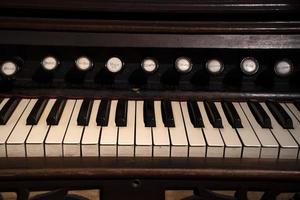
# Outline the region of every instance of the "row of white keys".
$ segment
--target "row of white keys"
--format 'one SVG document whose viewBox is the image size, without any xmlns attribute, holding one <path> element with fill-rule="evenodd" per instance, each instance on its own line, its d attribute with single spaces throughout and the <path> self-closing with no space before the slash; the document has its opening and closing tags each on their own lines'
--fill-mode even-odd
<svg viewBox="0 0 300 200">
<path fill-rule="evenodd" d="M 205 139 L 203 133 L 202 128 L 195 128 L 191 122 L 188 111 L 187 102 L 182 102 L 180 103 L 181 105 L 182 113 L 185 126 L 190 147 L 189 148 L 189 157 L 205 157 L 206 145 Z"/>
<path fill-rule="evenodd" d="M 287 103 L 287 104 L 282 103 L 279 105 L 281 105 L 290 117 L 292 119 L 293 125 L 293 129 L 289 129 L 289 131 L 298 144 L 299 146 L 300 142 L 300 133 L 299 135 L 300 127 L 300 123 L 296 116 L 300 117 L 298 109 L 291 103 Z"/>
<path fill-rule="evenodd" d="M 135 132 L 135 101 L 128 101 L 127 108 L 127 125 L 123 127 L 118 127 L 118 156 L 125 156 L 132 157 L 134 156 L 134 152 Z"/>
<path fill-rule="evenodd" d="M 136 104 L 136 134 L 135 143 L 136 145 L 135 156 L 152 156 L 152 128 L 150 127 L 145 127 L 144 120 L 143 121 L 144 116 L 143 101 L 137 101 Z"/>
<path fill-rule="evenodd" d="M 153 156 L 156 157 L 166 157 L 170 155 L 170 141 L 168 129 L 169 128 L 165 127 L 162 119 L 161 109 L 161 105 L 160 101 L 154 101 L 154 109 L 156 122 L 156 126 L 154 127 L 152 127 L 153 143 L 154 147 L 153 148 Z"/>
<path fill-rule="evenodd" d="M 7 154 L 8 157 L 24 157 L 26 156 L 25 145 L 25 141 L 30 131 L 32 126 L 26 124 L 27 118 L 35 104 L 37 100 L 38 99 L 31 99 L 28 104 L 11 133 L 6 142 L 6 146 Z"/>
<path fill-rule="evenodd" d="M 38 124 L 33 126 L 27 139 L 26 140 L 26 152 L 28 157 L 40 157 L 44 156 L 44 146 L 43 144 L 47 135 L 50 126 L 47 124 L 46 120 L 56 100 L 54 99 L 50 99 L 47 104 L 44 110 L 38 123 Z"/>
<path fill-rule="evenodd" d="M 77 120 L 80 109 L 83 101 L 82 99 L 77 99 L 69 122 L 63 141 L 64 147 L 63 145 L 63 150 L 64 156 L 69 157 L 77 156 L 77 157 L 81 155 L 80 147 L 80 143 L 82 135 L 84 128 L 84 126 L 80 126 L 77 124 Z"/>
<path fill-rule="evenodd" d="M 111 103 L 109 116 L 108 125 L 101 128 L 100 149 L 100 156 L 111 156 L 115 157 L 116 155 L 116 149 L 118 133 L 118 128 L 115 123 L 115 117 L 117 104 L 117 100 L 112 100 Z"/>
<path fill-rule="evenodd" d="M 87 156 L 99 156 L 99 143 L 101 128 L 101 126 L 98 126 L 96 121 L 98 110 L 101 100 L 94 100 L 94 101 L 90 117 L 89 124 L 84 128 L 84 132 L 82 137 L 81 144 L 82 156 L 86 157 Z"/>
<path fill-rule="evenodd" d="M 206 140 L 207 146 L 206 156 L 209 157 L 222 157 L 224 153 L 224 143 L 221 135 L 219 129 L 213 127 L 210 122 L 206 113 L 203 102 L 197 102 L 198 104 L 199 109 L 202 115 L 202 119 L 205 127 L 203 128 L 203 132 Z"/>
<path fill-rule="evenodd" d="M 4 144 L 2 143 L 0 143 L 0 157 L 6 157 L 6 148 Z M 4 98 L 0 104 L 0 111 L 6 103 L 9 99 L 10 98 L 5 98 L 5 100 Z M 0 125 L 0 129 L 3 130 L 2 129 L 3 125 Z M 2 133 L 2 131 L 1 131 L 0 136 Z"/>
<path fill-rule="evenodd" d="M 270 129 L 266 129 L 261 127 L 256 120 L 252 114 L 246 102 L 241 102 L 240 105 L 242 109 L 245 116 L 247 116 L 247 118 L 252 128 L 259 140 L 262 146 L 260 156 L 262 158 L 278 158 L 279 146 Z"/>
<path fill-rule="evenodd" d="M 50 126 L 45 142 L 45 148 L 46 156 L 50 157 L 53 156 L 62 156 L 62 145 L 63 139 L 71 117 L 76 100 L 67 100 L 65 107 L 59 122 L 58 125 L 54 125 Z"/>
<path fill-rule="evenodd" d="M 237 131 L 243 144 L 243 150 L 242 157 L 245 158 L 250 157 L 255 158 L 259 158 L 261 150 L 261 144 L 258 139 L 250 124 L 247 119 L 247 118 L 242 110 L 241 106 L 237 102 L 233 103 L 233 104 L 241 120 L 241 122 L 243 126 L 243 128 L 236 128 Z"/>
<path fill-rule="evenodd" d="M 217 102 L 215 104 L 218 111 L 222 120 L 223 128 L 219 128 L 221 135 L 225 144 L 225 148 L 224 157 L 241 157 L 242 145 L 236 131 L 231 126 L 227 120 L 222 108 L 221 103 Z"/>
<path fill-rule="evenodd" d="M 298 152 L 298 145 L 293 138 L 287 129 L 282 128 L 279 124 L 275 119 L 267 107 L 265 103 L 260 103 L 270 118 L 271 120 L 272 127 L 271 131 L 277 140 L 280 145 L 279 159 L 280 158 L 290 158 L 294 159 L 297 158 Z"/>
<path fill-rule="evenodd" d="M 169 127 L 169 131 L 171 143 L 171 157 L 187 157 L 188 155 L 188 142 L 185 128 L 182 115 L 180 104 L 179 102 L 172 101 L 171 104 L 172 108 L 175 127 Z"/>
</svg>

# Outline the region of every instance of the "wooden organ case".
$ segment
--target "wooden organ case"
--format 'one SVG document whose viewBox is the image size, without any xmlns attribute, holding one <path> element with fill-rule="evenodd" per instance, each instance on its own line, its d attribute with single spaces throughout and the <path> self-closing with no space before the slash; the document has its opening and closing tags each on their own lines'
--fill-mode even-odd
<svg viewBox="0 0 300 200">
<path fill-rule="evenodd" d="M 170 1 L 166 0 L 112 0 L 108 1 L 96 0 L 43 0 L 1 0 L 0 5 L 0 191 L 16 191 L 19 199 L 28 199 L 29 191 L 56 190 L 48 199 L 63 199 L 65 191 L 73 189 L 101 189 L 101 199 L 164 199 L 165 189 L 191 189 L 196 194 L 188 199 L 247 199 L 247 191 L 264 191 L 263 199 L 275 199 L 281 192 L 298 192 L 300 188 L 300 169 L 298 152 L 300 143 L 300 16 L 300 3 L 296 0 L 223 0 L 219 1 L 207 0 Z M 235 190 L 235 196 L 222 196 L 212 191 Z"/>
</svg>

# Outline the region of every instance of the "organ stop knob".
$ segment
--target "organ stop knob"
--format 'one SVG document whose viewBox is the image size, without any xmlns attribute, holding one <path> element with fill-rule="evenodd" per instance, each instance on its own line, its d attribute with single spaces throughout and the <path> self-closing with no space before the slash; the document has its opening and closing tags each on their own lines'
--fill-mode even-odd
<svg viewBox="0 0 300 200">
<path fill-rule="evenodd" d="M 146 58 L 142 61 L 141 65 L 142 69 L 146 72 L 148 73 L 152 73 L 156 71 L 158 67 L 157 61 L 155 59 L 151 58 Z"/>
<path fill-rule="evenodd" d="M 246 75 L 253 75 L 258 71 L 259 67 L 258 61 L 255 58 L 251 57 L 247 57 L 243 59 L 240 64 L 241 71 Z"/>
<path fill-rule="evenodd" d="M 291 74 L 292 73 L 294 68 L 292 62 L 290 60 L 284 59 L 282 60 L 277 62 L 274 66 L 274 70 L 275 74 L 281 77 L 285 77 Z"/>
<path fill-rule="evenodd" d="M 0 71 L 3 76 L 8 78 L 12 77 L 20 70 L 21 64 L 23 61 L 20 59 L 15 59 L 11 60 L 8 60 L 3 62 L 0 67 Z"/>
<path fill-rule="evenodd" d="M 112 57 L 108 59 L 105 66 L 106 66 L 107 70 L 112 73 L 117 73 L 122 70 L 124 64 L 123 63 L 121 59 L 117 57 Z"/>
<path fill-rule="evenodd" d="M 93 63 L 89 58 L 85 56 L 82 56 L 80 57 L 75 60 L 75 64 L 77 68 L 78 69 L 82 71 L 86 71 L 92 68 L 93 67 Z"/>
<path fill-rule="evenodd" d="M 47 71 L 51 71 L 55 70 L 58 66 L 59 65 L 59 61 L 53 56 L 48 56 L 44 58 L 43 59 L 41 62 L 41 64 L 44 70 L 45 69 Z"/>
<path fill-rule="evenodd" d="M 222 62 L 220 60 L 216 59 L 210 59 L 212 60 L 208 60 L 206 64 L 206 68 L 209 73 L 212 74 L 216 74 L 214 75 L 222 73 L 223 69 L 224 71 L 224 66 Z"/>
<path fill-rule="evenodd" d="M 175 67 L 178 72 L 183 73 L 187 73 L 191 71 L 192 67 L 192 63 L 190 59 L 186 57 L 180 57 L 176 59 L 175 63 Z"/>
</svg>

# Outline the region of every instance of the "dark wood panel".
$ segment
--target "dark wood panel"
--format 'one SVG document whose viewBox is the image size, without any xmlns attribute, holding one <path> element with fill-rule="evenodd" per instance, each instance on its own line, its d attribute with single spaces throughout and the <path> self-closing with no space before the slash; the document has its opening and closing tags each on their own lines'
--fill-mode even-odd
<svg viewBox="0 0 300 200">
<path fill-rule="evenodd" d="M 187 21 L 148 21 L 126 20 L 99 20 L 77 19 L 57 19 L 35 18 L 0 17 L 0 29 L 36 30 L 49 31 L 69 31 L 92 32 L 110 32 L 155 33 L 218 33 L 270 33 L 274 34 L 287 33 L 300 33 L 300 22 L 247 22 L 231 21 L 233 22 L 216 21 L 212 22 L 208 21 L 193 21 L 195 22 Z"/>
<path fill-rule="evenodd" d="M 161 99 L 186 100 L 192 98 L 200 100 L 208 99 L 215 100 L 219 100 L 223 99 L 243 101 L 245 100 L 252 99 L 264 100 L 269 99 L 275 99 L 283 101 L 289 101 L 297 99 L 300 99 L 300 93 L 260 93 L 254 92 L 250 93 L 244 92 L 219 92 L 191 91 L 169 90 L 161 91 L 150 91 L 118 90 L 105 90 L 71 89 L 31 89 L 18 88 L 6 93 L 2 93 L 0 96 L 3 97 L 20 96 L 24 98 L 32 98 L 40 96 L 50 97 L 54 97 L 63 96 L 70 98 L 85 98 L 83 97 L 99 98 L 108 97 L 114 99 L 126 98 L 129 99 Z"/>
<path fill-rule="evenodd" d="M 138 1 L 128 0 L 114 0 L 110 1 L 90 0 L 83 1 L 79 0 L 47 0 L 43 1 L 35 0 L 28 0 L 24 1 L 20 0 L 6 0 L 0 2 L 0 9 L 6 9 L 10 8 L 17 9 L 30 9 L 43 10 L 82 11 L 127 12 L 151 12 L 155 13 L 159 12 L 178 13 L 197 13 L 201 12 L 206 13 L 228 13 L 233 12 L 237 13 L 254 12 L 272 13 L 289 12 L 296 12 L 300 4 L 298 0 L 290 0 L 286 1 L 282 0 L 240 0 L 236 1 L 232 0 L 224 0 L 220 1 L 212 0 L 205 0 L 201 1 L 197 0 L 181 1 L 170 1 L 166 0 L 160 1 L 157 0 L 153 1 L 142 0 Z"/>
<path fill-rule="evenodd" d="M 208 179 L 228 179 L 232 181 L 237 180 L 252 180 L 277 181 L 279 180 L 300 181 L 300 166 L 298 160 L 244 159 L 230 159 L 210 158 L 208 159 L 202 158 L 112 158 L 0 158 L 0 180 L 17 180 L 28 179 L 70 178 L 131 178 L 135 177 L 142 178 L 175 178 Z"/>
<path fill-rule="evenodd" d="M 65 46 L 102 47 L 153 47 L 176 48 L 228 48 L 259 49 L 282 48 L 290 49 L 295 48 L 300 48 L 300 35 L 296 34 L 290 35 L 277 35 L 271 34 L 259 35 L 255 34 L 247 35 L 248 34 L 240 35 L 227 34 L 225 35 L 220 34 L 208 35 L 209 34 L 194 35 L 172 34 L 173 35 L 159 34 L 143 34 L 99 33 L 81 33 L 59 32 L 50 32 L 20 31 L 8 31 L 2 30 L 0 33 L 0 44 L 34 45 Z"/>
</svg>

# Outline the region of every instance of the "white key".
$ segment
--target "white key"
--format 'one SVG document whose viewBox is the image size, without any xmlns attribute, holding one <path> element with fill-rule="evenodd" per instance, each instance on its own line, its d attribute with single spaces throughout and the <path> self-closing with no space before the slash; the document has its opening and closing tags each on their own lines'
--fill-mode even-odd
<svg viewBox="0 0 300 200">
<path fill-rule="evenodd" d="M 128 101 L 127 121 L 127 125 L 124 127 L 119 127 L 118 130 L 118 156 L 130 156 L 130 157 L 134 156 L 134 148 L 135 128 L 135 101 Z"/>
<path fill-rule="evenodd" d="M 174 119 L 175 127 L 169 127 L 169 131 L 171 143 L 172 144 L 171 149 L 171 156 L 174 157 L 174 156 L 179 157 L 187 157 L 188 155 L 188 143 L 185 129 L 182 115 L 181 110 L 180 103 L 178 102 L 172 101 L 171 103 L 173 114 Z"/>
<path fill-rule="evenodd" d="M 168 128 L 164 126 L 161 113 L 161 102 L 159 101 L 154 101 L 154 108 L 156 124 L 156 127 L 152 127 L 153 145 L 154 143 L 153 152 L 153 156 L 156 157 L 168 157 L 170 153 L 170 142 Z"/>
<path fill-rule="evenodd" d="M 189 157 L 204 157 L 205 155 L 205 148 L 206 144 L 203 133 L 202 128 L 195 128 L 191 122 L 188 111 L 187 102 L 180 102 L 184 121 L 184 122 L 187 134 L 187 137 L 190 145 L 189 150 Z"/>
<path fill-rule="evenodd" d="M 27 144 L 39 144 L 43 143 L 47 134 L 48 130 L 50 126 L 48 125 L 47 124 L 46 120 L 56 100 L 54 99 L 50 99 L 47 104 L 42 114 L 38 123 L 38 124 L 33 126 L 26 141 Z"/>
<path fill-rule="evenodd" d="M 246 116 L 252 129 L 255 133 L 259 140 L 261 145 L 261 150 L 260 157 L 263 158 L 277 158 L 279 149 L 279 146 L 270 129 L 263 128 L 259 125 L 248 106 L 246 102 L 243 102 L 239 103 L 244 115 L 241 114 L 240 117 L 245 116 Z M 244 120 L 242 120 L 242 122 L 244 127 L 248 126 Z M 238 110 L 238 106 L 236 106 L 237 111 Z M 248 131 L 251 128 L 247 128 Z"/>
<path fill-rule="evenodd" d="M 279 158 L 297 158 L 298 150 L 298 145 L 293 138 L 287 129 L 282 128 L 279 124 L 275 119 L 267 107 L 265 103 L 260 103 L 270 118 L 271 120 L 272 125 L 272 129 L 271 130 L 274 136 L 277 140 L 279 143 L 281 148 L 280 151 Z"/>
<path fill-rule="evenodd" d="M 300 112 L 295 105 L 291 103 L 288 103 L 286 104 L 291 111 L 297 119 L 299 122 L 300 120 Z"/>
<path fill-rule="evenodd" d="M 27 125 L 26 123 L 28 116 L 32 110 L 34 106 L 37 101 L 37 99 L 31 99 L 28 105 L 22 115 L 12 132 L 9 137 L 6 143 L 9 144 L 24 144 L 29 132 L 32 126 L 31 125 Z"/>
<path fill-rule="evenodd" d="M 203 102 L 197 102 L 198 104 L 199 109 L 202 115 L 204 125 L 203 132 L 206 139 L 207 145 L 207 157 L 222 157 L 223 155 L 224 147 L 224 143 L 222 137 L 221 137 L 219 129 L 213 127 L 210 122 L 206 113 Z"/>
<path fill-rule="evenodd" d="M 135 144 L 137 145 L 136 148 L 135 155 L 138 156 L 152 156 L 152 128 L 150 127 L 145 127 L 144 119 L 144 112 L 143 105 L 144 105 L 143 101 L 137 101 L 136 104 L 136 135 Z"/>
<path fill-rule="evenodd" d="M 98 112 L 98 109 L 101 101 L 99 100 L 94 100 L 93 106 L 88 126 L 85 127 L 81 143 L 81 149 L 82 155 L 83 157 L 92 156 L 92 157 L 99 156 L 99 140 L 100 136 L 101 126 L 98 126 L 96 120 Z"/>
<path fill-rule="evenodd" d="M 108 125 L 101 128 L 100 147 L 100 156 L 111 156 L 115 157 L 117 153 L 117 147 L 116 149 L 118 133 L 118 128 L 115 123 L 115 118 L 117 103 L 116 99 L 111 101 L 109 117 L 108 121 Z"/>
<path fill-rule="evenodd" d="M 118 145 L 134 145 L 135 129 L 135 101 L 128 101 L 127 118 L 127 125 L 124 127 L 119 127 L 118 138 Z"/>
<path fill-rule="evenodd" d="M 6 157 L 6 149 L 4 144 L 0 144 L 0 157 Z M 5 98 L 5 100 L 4 98 L 0 104 L 0 111 L 2 109 L 5 104 L 9 99 L 10 98 Z M 2 126 L 0 124 L 0 130 Z"/>
<path fill-rule="evenodd" d="M 54 156 L 55 157 L 59 157 L 63 156 L 63 151 L 62 144 L 65 133 L 71 117 L 74 107 L 76 100 L 67 100 L 65 107 L 59 122 L 58 125 L 54 125 L 50 126 L 45 142 L 46 143 L 45 148 L 45 152 L 46 156 L 50 157 Z"/>
<path fill-rule="evenodd" d="M 66 131 L 63 143 L 66 144 L 80 144 L 81 139 L 84 127 L 85 126 L 81 126 L 77 125 L 77 120 L 79 113 L 83 100 L 81 99 L 79 100 L 77 100 L 71 117 L 69 124 Z"/>
<path fill-rule="evenodd" d="M 235 102 L 233 104 L 241 120 L 241 122 L 243 126 L 243 128 L 238 128 L 236 129 L 239 135 L 244 147 L 243 150 L 243 157 L 250 157 L 259 158 L 261 150 L 261 144 L 252 128 L 247 119 L 242 109 L 239 104 L 240 103 Z"/>
<path fill-rule="evenodd" d="M 49 130 L 45 143 L 48 144 L 61 144 L 63 141 L 64 136 L 69 123 L 76 100 L 67 100 L 65 107 L 59 122 L 58 125 L 52 125 Z"/>
<path fill-rule="evenodd" d="M 84 126 L 81 126 L 77 125 L 77 121 L 78 115 L 83 101 L 81 98 L 80 100 L 76 100 L 76 101 L 69 124 L 66 131 L 63 142 L 64 144 L 63 149 L 63 153 L 65 157 L 77 157 L 81 156 L 81 155 L 80 148 L 81 150 L 80 143 L 81 139 L 84 128 Z"/>
<path fill-rule="evenodd" d="M 222 120 L 223 128 L 219 128 L 221 134 L 226 147 L 225 148 L 225 152 L 224 156 L 227 157 L 240 157 L 241 155 L 242 145 L 238 136 L 235 130 L 236 129 L 233 129 L 227 120 L 225 114 L 221 105 L 221 103 L 217 102 L 215 104 L 218 111 Z"/>
<path fill-rule="evenodd" d="M 99 100 L 94 100 L 93 106 L 88 126 L 85 127 L 83 137 L 81 143 L 81 144 L 85 145 L 86 144 L 99 144 L 99 140 L 100 136 L 101 126 L 98 126 L 96 120 L 99 106 L 101 101 Z"/>
<path fill-rule="evenodd" d="M 289 131 L 298 144 L 300 144 L 300 123 L 294 115 L 293 113 L 297 113 L 296 110 L 298 111 L 296 107 L 291 103 L 283 104 L 285 103 L 280 103 L 280 104 L 284 109 L 290 117 L 292 119 L 293 125 L 293 129 L 289 129 Z"/>
<path fill-rule="evenodd" d="M 19 105 L 18 105 L 13 113 L 10 118 L 5 125 L 0 125 L 1 134 L 0 135 L 0 144 L 4 144 L 9 136 L 11 132 L 17 123 L 23 112 L 28 104 L 30 100 L 28 99 L 22 99 L 19 103 Z"/>
<path fill-rule="evenodd" d="M 5 104 L 6 104 L 9 99 L 10 98 L 5 98 L 5 100 L 4 98 L 0 104 L 0 111 L 2 109 Z"/>
<path fill-rule="evenodd" d="M 175 101 L 171 102 L 171 103 L 173 114 L 175 125 L 175 127 L 169 127 L 170 137 L 172 146 L 173 145 L 186 146 L 188 145 L 185 128 L 184 125 L 181 111 L 180 104 L 179 102 L 173 102 Z"/>
</svg>

